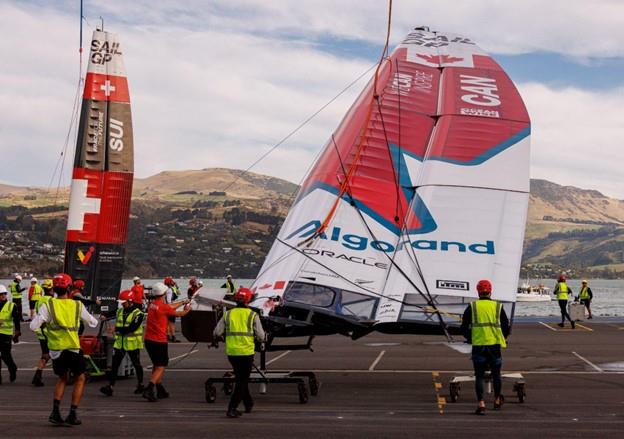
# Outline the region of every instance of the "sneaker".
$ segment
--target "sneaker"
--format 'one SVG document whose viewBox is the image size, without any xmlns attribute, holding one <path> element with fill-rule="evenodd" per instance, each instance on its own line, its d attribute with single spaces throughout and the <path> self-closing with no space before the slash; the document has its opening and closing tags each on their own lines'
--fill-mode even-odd
<svg viewBox="0 0 624 439">
<path fill-rule="evenodd" d="M 142 394 L 145 390 L 145 386 L 144 388 L 143 384 L 138 384 L 136 389 L 134 390 L 134 394 Z"/>
<path fill-rule="evenodd" d="M 479 406 L 475 411 L 475 415 L 484 416 L 487 408 Z"/>
<path fill-rule="evenodd" d="M 63 419 L 60 414 L 61 413 L 57 410 L 53 410 L 48 419 L 49 421 L 50 422 L 56 425 L 63 425 L 65 421 Z"/>
<path fill-rule="evenodd" d="M 83 424 L 82 423 L 80 419 L 79 419 L 74 411 L 70 411 L 70 412 L 66 419 L 65 418 L 65 423 L 69 425 L 75 425 L 75 426 Z"/>
<path fill-rule="evenodd" d="M 164 399 L 169 398 L 170 395 L 166 390 L 162 384 L 157 384 L 156 387 L 157 391 L 157 395 L 156 395 L 158 399 Z"/>
<path fill-rule="evenodd" d="M 100 392 L 109 397 L 113 395 L 113 389 L 111 385 L 110 384 L 100 388 Z"/>
<path fill-rule="evenodd" d="M 9 378 L 11 383 L 15 382 L 16 380 L 16 375 L 17 369 L 13 370 L 10 370 L 9 373 Z"/>
<path fill-rule="evenodd" d="M 588 319 L 592 319 L 594 317 L 590 316 L 589 315 Z"/>
<path fill-rule="evenodd" d="M 43 387 L 44 385 L 43 381 L 42 380 L 42 370 L 37 369 L 35 373 L 33 379 L 31 383 L 36 387 Z"/>
<path fill-rule="evenodd" d="M 175 343 L 179 343 L 182 341 L 178 339 L 174 336 L 172 336 L 171 342 Z"/>
<path fill-rule="evenodd" d="M 574 329 L 575 329 L 575 322 L 573 321 L 571 321 L 571 328 Z"/>
<path fill-rule="evenodd" d="M 253 403 L 249 405 L 245 405 L 245 407 L 244 412 L 247 413 L 251 413 L 253 409 L 254 404 Z"/>
<path fill-rule="evenodd" d="M 152 385 L 148 385 L 143 392 L 142 396 L 150 402 L 156 402 L 157 398 L 154 392 L 154 388 Z"/>
<path fill-rule="evenodd" d="M 228 409 L 227 413 L 226 411 L 226 416 L 230 418 L 237 418 L 242 416 L 242 413 L 239 411 L 235 409 Z"/>
<path fill-rule="evenodd" d="M 564 323 L 560 323 L 558 324 L 556 325 L 563 328 L 564 327 Z"/>
<path fill-rule="evenodd" d="M 495 409 L 493 410 L 500 410 L 502 406 L 504 403 L 504 396 L 502 395 L 501 394 L 498 398 L 498 402 L 495 400 L 493 408 Z"/>
</svg>

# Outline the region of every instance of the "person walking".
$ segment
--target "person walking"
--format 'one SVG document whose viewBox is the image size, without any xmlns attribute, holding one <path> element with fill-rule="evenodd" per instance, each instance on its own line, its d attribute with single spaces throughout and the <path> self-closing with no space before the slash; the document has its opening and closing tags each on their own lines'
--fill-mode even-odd
<svg viewBox="0 0 624 439">
<path fill-rule="evenodd" d="M 567 310 L 568 301 L 569 297 L 573 295 L 572 291 L 567 284 L 565 275 L 561 274 L 558 279 L 558 282 L 554 290 L 554 293 L 557 299 L 560 308 L 561 316 L 561 322 L 557 325 L 564 328 L 564 324 L 566 317 L 571 324 L 572 329 L 575 329 L 575 322 L 571 318 Z"/>
<path fill-rule="evenodd" d="M 19 313 L 20 318 L 20 322 L 24 321 L 22 313 L 23 312 L 22 305 L 22 292 L 27 289 L 20 285 L 22 278 L 18 273 L 14 278 L 14 279 L 9 285 L 9 290 L 11 294 L 11 300 L 15 305 Z"/>
<path fill-rule="evenodd" d="M 16 380 L 17 366 L 12 356 L 12 343 L 18 343 L 21 334 L 20 327 L 20 322 L 21 312 L 18 311 L 17 305 L 13 302 L 8 301 L 8 291 L 4 285 L 0 285 L 0 384 L 2 384 L 1 367 L 2 361 L 7 365 L 9 372 L 9 380 L 11 383 Z"/>
<path fill-rule="evenodd" d="M 152 374 L 148 385 L 143 392 L 143 397 L 152 402 L 169 397 L 169 393 L 167 392 L 162 384 L 162 379 L 169 360 L 168 355 L 168 340 L 167 336 L 168 320 L 169 316 L 181 317 L 187 314 L 191 311 L 190 304 L 190 299 L 171 304 L 166 304 L 163 297 L 166 293 L 168 288 L 164 283 L 158 282 L 152 286 L 152 292 L 153 300 L 149 303 L 148 308 L 147 325 L 146 323 L 144 342 L 146 350 L 153 364 Z M 184 305 L 184 309 L 176 312 L 176 309 Z"/>
<path fill-rule="evenodd" d="M 591 302 L 593 298 L 593 293 L 591 289 L 588 285 L 588 280 L 582 280 L 582 285 L 577 298 L 580 302 L 580 303 L 584 305 L 588 312 L 588 319 L 593 319 L 591 308 Z"/>
<path fill-rule="evenodd" d="M 32 382 L 35 387 L 43 387 L 44 385 L 42 378 L 42 374 L 43 370 L 50 359 L 49 350 L 47 343 L 47 338 L 44 327 L 35 331 L 40 345 L 41 352 L 41 356 L 38 362 L 37 367 Z M 43 295 L 37 303 L 35 308 L 36 314 L 40 311 L 41 306 L 47 303 L 54 296 L 52 279 L 46 279 L 42 284 Z"/>
<path fill-rule="evenodd" d="M 100 388 L 100 392 L 108 396 L 112 396 L 114 387 L 117 377 L 117 372 L 125 355 L 128 354 L 135 370 L 137 381 L 137 386 L 133 394 L 142 394 L 144 390 L 143 381 L 143 368 L 140 361 L 140 351 L 144 347 L 143 338 L 143 327 L 144 313 L 142 312 L 141 305 L 134 303 L 132 300 L 133 293 L 129 290 L 124 290 L 119 294 L 118 301 L 119 305 L 116 311 L 116 316 L 114 349 L 114 353 L 112 363 L 112 369 L 108 371 L 107 377 L 109 384 Z"/>
<path fill-rule="evenodd" d="M 499 410 L 504 402 L 501 379 L 502 357 L 501 349 L 506 347 L 506 340 L 510 331 L 509 321 L 502 304 L 491 299 L 492 286 L 490 281 L 484 279 L 477 283 L 478 300 L 471 302 L 464 312 L 461 327 L 461 331 L 468 342 L 472 344 L 472 359 L 475 376 L 475 387 L 478 404 L 475 414 L 485 416 L 484 383 L 485 372 L 490 369 L 495 395 L 494 410 Z"/>
<path fill-rule="evenodd" d="M 41 298 L 43 294 L 43 289 L 38 283 L 37 277 L 32 277 L 30 281 L 31 285 L 28 293 L 29 299 L 30 321 L 34 318 L 37 303 Z"/>
<path fill-rule="evenodd" d="M 58 425 L 78 425 L 82 423 L 76 414 L 84 390 L 86 365 L 84 358 L 80 352 L 80 343 L 78 334 L 79 322 L 82 321 L 90 327 L 97 327 L 98 321 L 87 311 L 85 306 L 79 301 L 69 299 L 69 293 L 72 283 L 72 278 L 64 273 L 59 273 L 53 277 L 53 289 L 57 296 L 56 298 L 51 298 L 39 311 L 30 324 L 30 328 L 35 331 L 41 328 L 44 324 L 54 371 L 58 378 L 54 391 L 53 408 L 48 420 L 52 423 Z M 67 417 L 63 419 L 60 413 L 60 405 L 71 373 L 74 380 L 70 411 Z"/>
<path fill-rule="evenodd" d="M 266 337 L 262 326 L 259 315 L 247 306 L 255 295 L 247 288 L 241 287 L 235 294 L 236 307 L 226 311 L 215 327 L 214 334 L 215 338 L 219 338 L 225 335 L 226 351 L 229 361 L 233 368 L 235 376 L 235 386 L 226 413 L 226 417 L 237 418 L 243 414 L 238 410 L 239 403 L 243 402 L 246 413 L 251 413 L 254 403 L 249 391 L 248 383 L 253 365 L 255 350 L 254 339 L 262 343 Z"/>
</svg>

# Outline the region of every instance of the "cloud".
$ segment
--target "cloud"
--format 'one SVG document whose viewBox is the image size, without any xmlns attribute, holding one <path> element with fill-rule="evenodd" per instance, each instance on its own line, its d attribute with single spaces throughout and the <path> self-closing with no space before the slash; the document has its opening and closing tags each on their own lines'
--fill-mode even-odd
<svg viewBox="0 0 624 439">
<path fill-rule="evenodd" d="M 334 38 L 379 44 L 385 35 L 385 2 L 375 1 L 254 2 L 239 0 L 204 2 L 115 0 L 86 4 L 88 17 L 105 15 L 105 27 L 120 34 L 131 92 L 136 154 L 136 174 L 142 178 L 165 169 L 192 169 L 215 167 L 245 168 L 373 64 L 375 60 L 334 55 L 323 50 L 323 42 Z M 72 1 L 50 9 L 38 4 L 0 4 L 0 51 L 9 60 L 0 71 L 0 153 L 11 160 L 0 175 L 0 181 L 29 185 L 47 185 L 66 135 L 78 76 L 77 20 Z M 589 14 L 581 15 L 582 2 L 521 2 L 511 8 L 505 2 L 437 2 L 434 6 L 395 0 L 393 35 L 399 39 L 415 24 L 428 24 L 433 28 L 467 34 L 485 48 L 506 54 L 545 49 L 579 57 L 619 55 L 624 30 L 612 25 L 620 7 L 616 2 L 597 2 Z M 572 88 L 558 89 L 532 83 L 520 85 L 533 119 L 533 176 L 600 190 L 624 198 L 623 191 L 609 182 L 622 180 L 614 166 L 624 158 L 616 144 L 624 105 L 622 91 L 593 92 Z M 298 182 L 365 83 L 359 82 L 253 170 Z M 90 32 L 87 25 L 84 45 L 88 47 Z M 592 154 L 590 146 L 600 147 L 600 154 Z M 580 22 L 589 29 L 579 33 Z"/>
</svg>

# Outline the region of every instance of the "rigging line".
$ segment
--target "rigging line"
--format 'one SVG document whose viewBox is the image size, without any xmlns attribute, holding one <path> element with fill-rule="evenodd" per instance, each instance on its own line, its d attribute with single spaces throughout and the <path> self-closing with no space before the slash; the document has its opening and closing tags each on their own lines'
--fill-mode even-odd
<svg viewBox="0 0 624 439">
<path fill-rule="evenodd" d="M 328 266 L 317 260 L 313 258 L 309 255 L 303 251 L 291 245 L 284 241 L 277 237 L 277 241 L 299 253 L 328 271 L 350 284 L 375 296 L 399 303 L 405 305 L 414 306 L 418 308 L 425 309 L 422 305 L 408 303 L 402 300 L 398 299 L 378 293 L 354 282 L 339 273 Z"/>
<path fill-rule="evenodd" d="M 396 203 L 395 210 L 398 214 L 400 204 L 399 199 L 400 195 L 401 179 L 401 165 L 402 155 L 401 148 L 402 150 L 401 127 L 401 92 L 399 78 L 399 71 L 398 58 L 395 58 L 395 69 L 398 105 L 398 142 L 397 149 L 398 147 L 397 180 L 398 184 L 396 186 Z"/>
<path fill-rule="evenodd" d="M 446 184 L 441 184 L 438 183 L 434 184 L 423 184 L 414 187 L 417 188 L 434 187 L 457 188 L 478 189 L 495 191 L 510 192 L 520 194 L 528 194 L 528 191 L 517 190 L 502 188 L 498 188 L 479 186 L 468 185 Z"/>
<path fill-rule="evenodd" d="M 326 108 L 330 105 L 355 84 L 373 69 L 376 66 L 374 65 L 358 76 L 355 80 L 350 83 L 336 95 L 316 111 L 308 117 L 294 129 L 274 145 L 249 166 L 241 173 L 229 184 L 222 191 L 226 191 L 234 185 L 241 178 L 265 158 L 285 142 L 313 119 Z"/>
</svg>

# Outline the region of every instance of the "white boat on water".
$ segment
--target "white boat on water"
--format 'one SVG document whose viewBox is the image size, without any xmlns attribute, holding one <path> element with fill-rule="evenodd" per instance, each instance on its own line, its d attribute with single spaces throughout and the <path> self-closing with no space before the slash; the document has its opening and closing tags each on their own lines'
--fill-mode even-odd
<svg viewBox="0 0 624 439">
<path fill-rule="evenodd" d="M 521 302 L 547 302 L 551 301 L 550 288 L 547 287 L 541 284 L 536 286 L 525 283 L 519 287 L 517 293 L 516 297 L 516 301 Z"/>
</svg>

